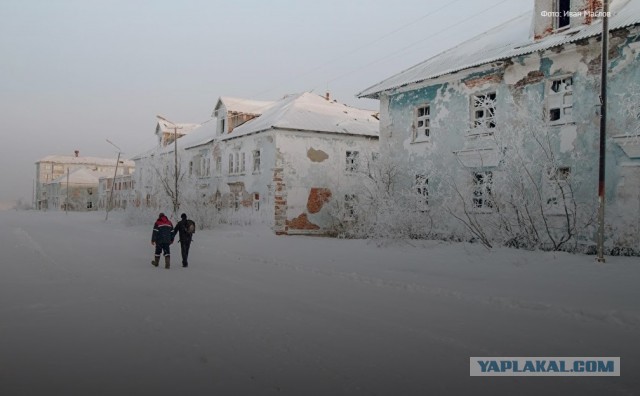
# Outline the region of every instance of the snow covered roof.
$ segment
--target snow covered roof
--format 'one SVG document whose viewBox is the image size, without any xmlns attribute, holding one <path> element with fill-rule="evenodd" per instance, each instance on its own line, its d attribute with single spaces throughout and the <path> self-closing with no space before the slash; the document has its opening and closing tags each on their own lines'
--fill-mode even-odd
<svg viewBox="0 0 640 396">
<path fill-rule="evenodd" d="M 40 163 L 47 162 L 52 163 L 71 164 L 84 165 L 107 166 L 116 166 L 116 158 L 85 157 L 66 156 L 56 155 L 51 155 L 43 158 L 37 161 L 36 163 Z M 131 167 L 135 166 L 135 162 L 128 160 L 120 160 L 124 161 L 124 165 Z"/>
<path fill-rule="evenodd" d="M 198 125 L 198 127 L 193 129 L 189 134 L 178 138 L 177 142 L 178 150 L 194 148 L 213 141 L 215 137 L 216 125 L 213 118 Z M 175 146 L 173 142 L 165 146 L 158 145 L 135 156 L 131 159 L 136 160 L 148 157 L 153 154 L 162 154 L 173 153 Z"/>
<path fill-rule="evenodd" d="M 164 117 L 160 116 L 156 116 L 158 123 L 156 129 L 156 133 L 174 133 L 175 128 L 177 127 L 177 133 L 184 135 L 188 134 L 195 129 L 200 126 L 200 124 L 190 123 L 174 123 L 165 119 Z"/>
<path fill-rule="evenodd" d="M 178 140 L 178 145 L 185 149 L 188 149 L 200 146 L 208 143 L 214 140 L 216 132 L 216 125 L 215 118 L 213 118 L 201 124 L 201 126 L 195 130 L 189 135 L 182 138 Z"/>
<path fill-rule="evenodd" d="M 100 177 L 107 176 L 107 172 L 100 172 L 92 171 L 86 168 L 78 168 L 69 172 L 69 183 L 77 185 L 79 184 L 92 185 L 97 185 Z M 67 183 L 67 176 L 66 174 L 62 176 L 55 179 L 48 183 L 49 184 Z"/>
<path fill-rule="evenodd" d="M 246 114 L 259 115 L 276 102 L 270 101 L 261 101 L 223 96 L 225 97 L 220 97 L 214 109 L 213 117 L 218 117 L 217 111 L 223 106 L 225 107 L 227 112 L 232 112 Z"/>
<path fill-rule="evenodd" d="M 395 75 L 360 92 L 355 96 L 377 99 L 382 92 L 420 82 L 480 65 L 524 55 L 600 35 L 602 30 L 601 20 L 589 25 L 580 25 L 535 41 L 531 34 L 531 22 L 533 15 L 533 11 L 529 11 L 505 23 Z M 618 0 L 611 5 L 612 16 L 609 20 L 609 27 L 611 31 L 633 25 L 640 24 L 640 0 L 633 0 L 623 3 L 628 0 Z"/>
<path fill-rule="evenodd" d="M 358 109 L 334 101 L 330 101 L 319 95 L 308 93 L 290 95 L 277 102 L 261 115 L 235 128 L 232 133 L 221 137 L 221 139 L 225 140 L 270 129 L 289 129 L 319 132 L 359 135 L 377 137 L 379 133 L 379 122 L 374 111 Z"/>
</svg>

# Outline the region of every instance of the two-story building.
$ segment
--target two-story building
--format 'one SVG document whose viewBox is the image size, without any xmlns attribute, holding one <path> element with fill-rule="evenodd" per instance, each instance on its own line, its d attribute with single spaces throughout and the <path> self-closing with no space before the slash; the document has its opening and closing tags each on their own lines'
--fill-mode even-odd
<svg viewBox="0 0 640 396">
<path fill-rule="evenodd" d="M 359 177 L 358 168 L 364 158 L 378 151 L 378 121 L 376 112 L 358 109 L 342 104 L 326 96 L 304 93 L 288 96 L 273 102 L 221 97 L 216 104 L 213 115 L 216 119 L 205 123 L 178 141 L 178 156 L 173 155 L 172 145 L 156 149 L 135 158 L 137 165 L 135 180 L 136 192 L 142 201 L 153 205 L 158 196 L 162 195 L 159 169 L 166 169 L 166 174 L 172 174 L 173 161 L 178 158 L 180 172 L 180 183 L 184 183 L 180 194 L 186 200 L 196 200 L 198 204 L 215 206 L 221 210 L 254 210 L 279 234 L 327 232 L 332 221 L 326 203 L 337 200 L 343 201 L 350 184 Z M 160 166 L 157 158 L 163 158 Z"/>
<path fill-rule="evenodd" d="M 475 238 L 527 246 L 566 248 L 570 244 L 592 244 L 598 196 L 598 149 L 599 145 L 602 2 L 589 0 L 535 0 L 535 9 L 366 89 L 357 96 L 380 100 L 381 152 L 401 163 L 408 171 L 401 184 L 425 196 L 432 214 L 441 217 L 443 232 L 450 232 L 456 225 Z M 640 38 L 640 0 L 612 0 L 610 9 L 609 32 L 607 156 L 606 160 L 607 244 L 640 249 Z"/>
</svg>

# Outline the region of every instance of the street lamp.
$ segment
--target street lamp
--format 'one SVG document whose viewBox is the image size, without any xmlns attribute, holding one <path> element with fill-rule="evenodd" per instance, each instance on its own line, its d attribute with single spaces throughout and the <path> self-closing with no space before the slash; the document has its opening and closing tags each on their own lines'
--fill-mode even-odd
<svg viewBox="0 0 640 396">
<path fill-rule="evenodd" d="M 115 179 L 117 175 L 118 166 L 120 162 L 120 157 L 122 153 L 122 150 L 112 142 L 108 139 L 106 139 L 107 142 L 113 146 L 118 150 L 118 155 L 117 157 L 115 170 L 109 197 L 106 207 L 106 211 L 105 220 L 106 222 L 108 219 L 109 212 L 111 208 L 112 199 L 113 195 L 113 191 L 115 187 Z"/>
</svg>

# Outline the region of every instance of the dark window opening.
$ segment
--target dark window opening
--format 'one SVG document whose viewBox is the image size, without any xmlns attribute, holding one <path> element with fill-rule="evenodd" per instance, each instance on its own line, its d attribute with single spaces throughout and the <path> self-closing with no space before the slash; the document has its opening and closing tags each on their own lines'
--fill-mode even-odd
<svg viewBox="0 0 640 396">
<path fill-rule="evenodd" d="M 557 10 L 559 14 L 557 21 L 557 25 L 556 28 L 559 29 L 570 25 L 570 18 L 568 13 L 570 10 L 571 0 L 557 0 Z"/>
</svg>

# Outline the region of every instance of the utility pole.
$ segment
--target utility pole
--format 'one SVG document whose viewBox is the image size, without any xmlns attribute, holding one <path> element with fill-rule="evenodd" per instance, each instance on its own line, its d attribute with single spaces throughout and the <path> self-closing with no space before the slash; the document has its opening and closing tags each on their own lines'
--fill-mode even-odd
<svg viewBox="0 0 640 396">
<path fill-rule="evenodd" d="M 606 144 L 607 103 L 607 84 L 608 62 L 608 38 L 609 34 L 608 27 L 609 0 L 603 0 L 603 18 L 601 64 L 601 87 L 600 98 L 601 102 L 600 123 L 599 160 L 599 175 L 598 194 L 599 198 L 598 221 L 597 250 L 597 257 L 595 261 L 605 263 L 604 252 L 604 228 L 605 206 L 605 166 Z"/>
<path fill-rule="evenodd" d="M 66 183 L 66 195 L 65 210 L 65 214 L 68 214 L 69 198 L 69 168 L 67 168 Z"/>
<path fill-rule="evenodd" d="M 178 127 L 174 124 L 174 167 L 175 181 L 174 198 L 173 207 L 174 215 L 178 216 L 177 215 L 179 205 L 178 196 L 178 169 L 177 146 L 177 131 Z"/>
<path fill-rule="evenodd" d="M 120 160 L 121 153 L 121 149 L 117 146 L 107 139 L 106 140 L 106 141 L 118 149 L 118 153 L 112 184 L 108 201 L 106 205 L 106 210 L 105 221 L 109 220 L 108 219 L 109 212 L 111 208 L 112 203 L 113 191 L 115 187 L 115 181 L 117 174 L 118 167 Z"/>
</svg>

